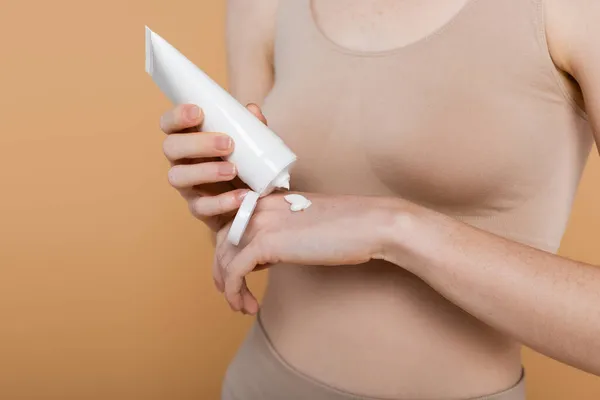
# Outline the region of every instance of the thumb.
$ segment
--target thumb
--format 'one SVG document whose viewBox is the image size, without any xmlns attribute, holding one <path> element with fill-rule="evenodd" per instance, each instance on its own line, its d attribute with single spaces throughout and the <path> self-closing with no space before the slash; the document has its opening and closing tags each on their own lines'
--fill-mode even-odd
<svg viewBox="0 0 600 400">
<path fill-rule="evenodd" d="M 266 125 L 267 125 L 267 121 L 261 110 L 259 106 L 253 103 L 249 103 L 246 107 L 251 112 L 262 122 Z"/>
</svg>

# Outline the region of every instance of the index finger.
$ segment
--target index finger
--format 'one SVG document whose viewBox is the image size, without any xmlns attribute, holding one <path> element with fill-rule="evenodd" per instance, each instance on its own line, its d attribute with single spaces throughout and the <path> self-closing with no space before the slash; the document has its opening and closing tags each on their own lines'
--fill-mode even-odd
<svg viewBox="0 0 600 400">
<path fill-rule="evenodd" d="M 181 132 L 187 129 L 195 127 L 201 124 L 203 120 L 203 112 L 198 106 L 191 104 L 183 104 L 177 106 L 161 116 L 160 123 L 161 130 L 167 134 Z"/>
</svg>

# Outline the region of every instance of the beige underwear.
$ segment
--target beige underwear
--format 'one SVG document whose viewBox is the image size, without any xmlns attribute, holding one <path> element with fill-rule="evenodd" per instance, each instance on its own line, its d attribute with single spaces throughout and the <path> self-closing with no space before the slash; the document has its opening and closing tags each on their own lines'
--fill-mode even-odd
<svg viewBox="0 0 600 400">
<path fill-rule="evenodd" d="M 257 320 L 228 369 L 222 388 L 222 400 L 370 400 L 383 400 L 369 397 L 363 397 L 342 391 L 317 381 L 297 371 L 283 360 L 272 346 L 259 321 Z M 515 386 L 496 394 L 477 398 L 471 400 L 525 400 L 525 382 L 522 378 Z"/>
</svg>

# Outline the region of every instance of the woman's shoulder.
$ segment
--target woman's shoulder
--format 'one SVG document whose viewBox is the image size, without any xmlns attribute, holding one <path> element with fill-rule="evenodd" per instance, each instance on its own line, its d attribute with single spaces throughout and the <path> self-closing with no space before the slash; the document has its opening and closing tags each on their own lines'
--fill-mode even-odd
<svg viewBox="0 0 600 400">
<path fill-rule="evenodd" d="M 540 0 L 544 6 L 544 17 L 546 34 L 548 41 L 549 50 L 556 65 L 562 70 L 572 75 L 576 75 L 577 66 L 585 55 L 593 51 L 596 47 L 596 38 L 600 32 L 597 22 L 600 18 L 600 3 L 596 0 Z"/>
</svg>

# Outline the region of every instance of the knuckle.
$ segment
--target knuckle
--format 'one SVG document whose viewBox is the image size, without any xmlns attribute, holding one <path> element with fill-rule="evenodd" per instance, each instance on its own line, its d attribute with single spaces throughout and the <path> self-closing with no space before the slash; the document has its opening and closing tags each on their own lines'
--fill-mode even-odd
<svg viewBox="0 0 600 400">
<path fill-rule="evenodd" d="M 202 219 L 206 217 L 207 216 L 203 211 L 203 204 L 202 198 L 198 198 L 196 199 L 190 200 L 188 203 L 188 207 L 190 212 L 194 217 L 198 219 Z"/>
<path fill-rule="evenodd" d="M 196 154 L 200 155 L 203 157 L 207 157 L 219 155 L 214 144 L 214 140 L 210 136 L 210 134 L 202 134 L 200 135 L 193 135 L 190 140 L 192 141 L 191 146 Z"/>
<path fill-rule="evenodd" d="M 226 287 L 225 296 L 231 309 L 234 311 L 238 311 L 235 302 L 235 294 L 226 284 Z"/>
<path fill-rule="evenodd" d="M 212 217 L 220 213 L 213 210 L 209 203 L 210 199 L 205 197 L 197 197 L 194 199 L 189 201 L 189 207 L 191 212 L 196 218 L 201 219 Z"/>
<path fill-rule="evenodd" d="M 163 140 L 163 142 L 162 146 L 163 152 L 167 159 L 172 160 L 175 158 L 176 149 L 176 145 L 172 136 L 169 136 Z"/>
<path fill-rule="evenodd" d="M 198 172 L 208 181 L 215 182 L 219 181 L 220 174 L 222 162 L 209 162 L 201 164 L 201 171 Z"/>
<path fill-rule="evenodd" d="M 251 252 L 258 257 L 262 257 L 265 253 L 266 255 L 266 250 L 267 250 L 265 245 L 267 241 L 267 234 L 264 234 L 257 236 L 253 241 L 251 245 Z"/>
<path fill-rule="evenodd" d="M 166 112 L 161 118 L 160 124 L 162 130 L 166 133 L 171 133 L 177 130 L 180 122 L 182 113 L 183 113 L 181 104 Z"/>
<path fill-rule="evenodd" d="M 184 115 L 186 108 L 186 104 L 182 104 L 177 106 L 173 109 L 172 115 L 173 113 L 172 121 L 173 119 L 173 127 L 178 128 L 180 127 L 185 118 L 184 119 Z"/>
<path fill-rule="evenodd" d="M 169 133 L 170 131 L 170 127 L 172 118 L 171 115 L 172 113 L 173 112 L 169 111 L 165 113 L 160 117 L 159 125 L 161 130 L 165 133 Z"/>
<path fill-rule="evenodd" d="M 255 248 L 256 260 L 255 260 L 257 265 L 261 265 L 265 264 L 269 262 L 278 262 L 271 253 L 271 248 L 269 245 L 270 240 L 268 236 L 262 235 L 254 244 Z"/>
<path fill-rule="evenodd" d="M 210 149 L 211 150 L 216 151 L 218 143 L 219 143 L 219 139 L 221 136 L 219 133 L 215 132 L 203 132 L 199 137 L 203 139 L 201 142 L 199 142 L 198 146 L 201 146 L 201 149 L 206 150 Z"/>
<path fill-rule="evenodd" d="M 229 264 L 229 258 L 228 253 L 224 246 L 221 246 L 216 250 L 215 255 L 216 261 L 218 268 L 219 268 L 224 272 L 223 276 L 227 276 L 227 268 Z"/>
<path fill-rule="evenodd" d="M 169 169 L 167 176 L 169 184 L 175 188 L 180 188 L 180 182 L 179 180 L 180 170 L 179 166 L 174 166 Z"/>
<path fill-rule="evenodd" d="M 224 195 L 216 197 L 217 206 L 217 210 L 219 214 L 225 213 L 226 212 L 230 209 L 231 199 L 232 195 Z"/>
</svg>

